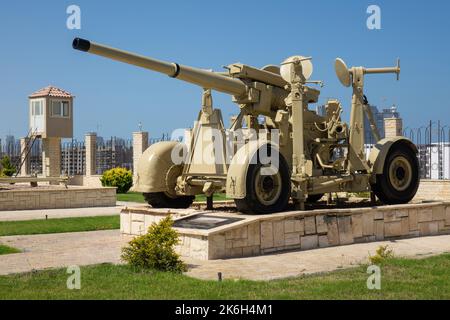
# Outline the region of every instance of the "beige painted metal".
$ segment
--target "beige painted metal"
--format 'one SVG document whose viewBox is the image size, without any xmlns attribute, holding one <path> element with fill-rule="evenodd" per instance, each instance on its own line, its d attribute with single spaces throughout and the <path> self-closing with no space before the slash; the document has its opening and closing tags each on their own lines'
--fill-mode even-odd
<svg viewBox="0 0 450 320">
<path fill-rule="evenodd" d="M 352 98 L 351 119 L 349 124 L 342 122 L 341 116 L 343 108 L 339 100 L 329 100 L 326 105 L 326 116 L 321 116 L 308 109 L 308 104 L 318 102 L 320 91 L 312 86 L 323 82 L 309 80 L 313 69 L 310 57 L 295 56 L 285 60 L 280 66 L 269 65 L 260 69 L 240 63 L 229 64 L 224 72 L 212 72 L 154 59 L 80 39 L 75 39 L 73 45 L 76 49 L 152 70 L 199 86 L 204 89 L 199 115 L 190 135 L 190 143 L 181 163 L 174 163 L 172 155 L 180 152 L 182 144 L 175 142 L 162 142 L 151 146 L 144 152 L 137 166 L 137 180 L 133 186 L 134 191 L 146 193 L 164 192 L 172 197 L 202 194 L 209 196 L 216 192 L 226 192 L 228 197 L 241 200 L 247 197 L 250 187 L 255 189 L 255 196 L 264 198 L 266 203 L 275 203 L 271 191 L 259 189 L 256 181 L 247 181 L 249 170 L 258 151 L 268 144 L 280 152 L 288 164 L 291 178 L 290 185 L 290 197 L 301 207 L 308 196 L 341 191 L 353 192 L 370 191 L 376 175 L 382 173 L 388 152 L 397 143 L 404 143 L 417 153 L 417 148 L 405 137 L 396 137 L 378 141 L 367 162 L 364 146 L 364 113 L 368 116 L 374 136 L 379 140 L 379 134 L 364 95 L 364 78 L 365 74 L 390 73 L 400 74 L 400 64 L 392 68 L 374 68 L 356 67 L 348 68 L 342 59 L 337 59 L 335 64 L 336 74 L 344 86 L 352 86 Z M 233 119 L 230 129 L 225 129 L 220 110 L 213 107 L 212 90 L 228 93 L 239 108 L 239 114 Z M 236 152 L 230 161 L 225 155 L 226 148 L 225 135 L 242 131 L 248 140 L 242 147 L 232 142 L 231 149 Z M 256 140 L 251 139 L 251 129 L 266 130 L 278 129 L 280 138 L 277 143 L 270 142 L 270 133 Z M 215 163 L 191 161 L 202 156 L 211 146 L 213 140 L 220 142 L 213 156 Z M 215 128 L 220 132 L 220 136 L 213 139 L 212 133 Z M 278 175 L 273 175 L 275 184 L 282 178 Z M 336 150 L 340 150 L 338 159 L 334 157 Z M 280 194 L 278 189 L 274 197 Z M 261 115 L 265 121 L 261 122 Z"/>
</svg>

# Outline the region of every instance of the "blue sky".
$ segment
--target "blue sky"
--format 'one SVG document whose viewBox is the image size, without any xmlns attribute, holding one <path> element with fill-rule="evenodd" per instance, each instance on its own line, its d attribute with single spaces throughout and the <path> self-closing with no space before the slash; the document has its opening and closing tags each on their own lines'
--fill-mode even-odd
<svg viewBox="0 0 450 320">
<path fill-rule="evenodd" d="M 75 137 L 82 137 L 85 132 L 98 130 L 100 135 L 130 137 L 132 132 L 137 130 L 140 121 L 153 138 L 177 128 L 190 127 L 197 116 L 201 99 L 201 89 L 153 72 L 75 51 L 71 47 L 71 40 L 77 36 L 147 55 L 160 59 L 198 67 L 219 70 L 223 66 L 237 61 L 259 67 L 269 64 L 278 64 L 291 55 L 299 54 L 313 57 L 314 69 L 313 79 L 324 80 L 325 86 L 322 90 L 321 103 L 330 97 L 340 98 L 345 107 L 345 114 L 349 114 L 351 89 L 342 87 L 334 74 L 333 64 L 336 57 L 342 57 L 349 65 L 373 67 L 393 66 L 397 57 L 401 57 L 402 69 L 401 81 L 396 83 L 394 75 L 370 75 L 366 77 L 366 94 L 372 103 L 381 107 L 397 104 L 407 126 L 418 127 L 430 119 L 450 124 L 450 65 L 449 60 L 450 2 L 445 0 L 411 1 L 337 1 L 333 0 L 303 1 L 163 1 L 55 1 L 31 1 L 17 0 L 0 3 L 0 138 L 10 133 L 20 137 L 27 133 L 27 95 L 51 83 L 75 94 Z M 66 26 L 66 9 L 71 3 L 81 7 L 82 30 L 68 30 Z M 382 30 L 368 30 L 366 26 L 367 8 L 371 4 L 380 5 L 382 14 Z M 215 93 L 214 98 L 215 105 L 221 108 L 226 119 L 238 110 L 228 95 Z"/>
</svg>

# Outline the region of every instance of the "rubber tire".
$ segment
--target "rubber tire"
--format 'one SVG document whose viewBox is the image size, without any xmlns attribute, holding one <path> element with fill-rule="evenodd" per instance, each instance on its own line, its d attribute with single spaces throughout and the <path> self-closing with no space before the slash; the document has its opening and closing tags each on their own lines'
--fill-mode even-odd
<svg viewBox="0 0 450 320">
<path fill-rule="evenodd" d="M 287 163 L 281 153 L 279 159 L 282 188 L 279 198 L 274 204 L 267 206 L 258 201 L 254 187 L 254 179 L 258 171 L 262 166 L 260 163 L 256 164 L 251 164 L 248 169 L 246 183 L 246 197 L 243 199 L 234 199 L 238 211 L 247 214 L 268 214 L 280 212 L 285 210 L 288 204 L 291 190 L 290 173 Z"/>
<path fill-rule="evenodd" d="M 143 193 L 144 197 L 148 204 L 149 204 L 154 208 L 166 208 L 181 209 L 185 209 L 189 208 L 192 204 L 195 198 L 194 196 L 182 196 L 175 198 L 170 197 L 165 194 L 167 193 L 161 192 L 156 193 Z"/>
<path fill-rule="evenodd" d="M 323 198 L 324 194 L 317 194 L 313 195 L 308 195 L 306 201 L 306 203 L 312 204 L 317 202 Z"/>
<path fill-rule="evenodd" d="M 376 184 L 372 186 L 372 190 L 381 202 L 388 205 L 403 204 L 409 203 L 416 195 L 419 185 L 419 163 L 416 155 L 413 149 L 404 143 L 399 143 L 392 146 L 386 158 L 383 170 L 383 175 L 376 175 Z M 403 191 L 399 191 L 394 188 L 389 180 L 389 167 L 394 158 L 401 155 L 406 158 L 411 165 L 412 173 L 412 179 L 408 188 Z"/>
</svg>

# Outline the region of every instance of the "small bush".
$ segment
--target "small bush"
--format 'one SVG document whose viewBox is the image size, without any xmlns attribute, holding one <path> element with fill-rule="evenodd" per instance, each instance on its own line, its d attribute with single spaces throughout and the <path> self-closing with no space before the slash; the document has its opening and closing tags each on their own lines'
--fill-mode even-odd
<svg viewBox="0 0 450 320">
<path fill-rule="evenodd" d="M 392 247 L 391 249 L 388 245 L 382 246 L 382 245 L 377 248 L 376 253 L 374 256 L 369 255 L 369 260 L 371 264 L 375 265 L 383 263 L 386 260 L 391 259 L 394 257 L 394 253 Z"/>
<path fill-rule="evenodd" d="M 146 269 L 153 269 L 162 271 L 179 272 L 187 270 L 186 266 L 181 260 L 179 256 L 175 251 L 174 247 L 179 243 L 178 235 L 177 231 L 172 228 L 173 221 L 169 215 L 158 223 L 159 224 L 153 223 L 149 228 L 147 234 L 137 237 L 130 241 L 128 246 L 122 249 L 122 259 L 130 265 L 134 267 Z"/>
<path fill-rule="evenodd" d="M 6 154 L 1 160 L 0 162 L 2 169 L 0 172 L 0 176 L 4 176 L 11 177 L 16 173 L 16 169 L 14 165 L 12 164 L 10 159 L 8 155 L 7 157 Z"/>
<path fill-rule="evenodd" d="M 104 172 L 100 180 L 101 180 L 102 186 L 107 187 L 117 187 L 117 193 L 127 193 L 133 184 L 133 180 L 131 171 L 124 168 L 114 168 Z"/>
</svg>

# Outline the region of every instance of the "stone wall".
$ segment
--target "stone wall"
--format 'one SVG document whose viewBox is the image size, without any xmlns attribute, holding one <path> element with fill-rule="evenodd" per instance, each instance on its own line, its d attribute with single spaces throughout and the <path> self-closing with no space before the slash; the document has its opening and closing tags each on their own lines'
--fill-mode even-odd
<svg viewBox="0 0 450 320">
<path fill-rule="evenodd" d="M 287 216 L 281 219 L 265 218 L 236 229 L 208 236 L 208 259 L 234 258 L 260 255 L 280 251 L 297 249 L 304 250 L 357 243 L 370 242 L 394 239 L 428 236 L 443 234 L 450 234 L 450 204 L 437 203 L 431 204 L 409 205 L 362 209 L 355 209 L 348 212 L 326 213 L 321 210 L 317 212 Z"/>
<path fill-rule="evenodd" d="M 421 180 L 417 194 L 415 199 L 423 200 L 446 201 L 450 201 L 450 180 Z"/>
<path fill-rule="evenodd" d="M 67 188 L 61 187 L 55 187 L 53 188 L 31 188 L 12 190 L 0 191 L 0 210 L 18 210 L 41 209 L 75 208 L 116 206 L 116 188 L 87 188 L 71 187 Z"/>
<path fill-rule="evenodd" d="M 96 175 L 86 176 L 80 175 L 76 175 L 69 178 L 68 185 L 89 187 L 100 188 L 102 187 L 101 180 L 100 182 L 101 175 Z"/>
<path fill-rule="evenodd" d="M 305 211 L 287 212 L 262 216 L 242 215 L 218 211 L 214 212 L 208 212 L 208 215 L 235 217 L 242 218 L 237 222 L 208 230 L 176 228 L 180 235 L 180 244 L 176 249 L 182 256 L 204 260 L 235 258 L 254 256 L 289 250 L 305 250 L 358 243 L 437 235 L 442 234 L 450 234 L 450 203 L 437 202 L 352 209 L 340 209 Z M 157 222 L 169 214 L 173 215 L 174 220 L 191 215 L 200 214 L 205 212 L 191 209 L 187 210 L 175 210 L 171 213 L 168 209 L 153 209 L 144 206 L 140 209 L 130 208 L 122 211 L 121 218 L 121 231 L 126 234 L 137 235 L 145 233 L 152 222 Z"/>
</svg>

